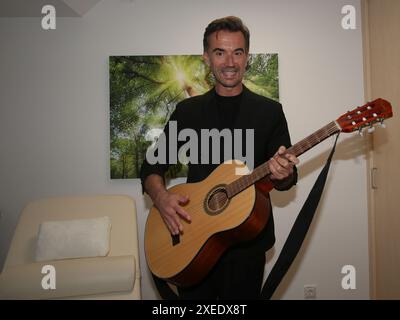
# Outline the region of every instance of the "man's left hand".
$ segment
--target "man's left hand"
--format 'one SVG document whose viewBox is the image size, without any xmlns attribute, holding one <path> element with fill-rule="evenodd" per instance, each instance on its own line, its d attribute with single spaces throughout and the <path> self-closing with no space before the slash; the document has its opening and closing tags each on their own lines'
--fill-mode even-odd
<svg viewBox="0 0 400 320">
<path fill-rule="evenodd" d="M 298 158 L 294 155 L 286 152 L 286 148 L 283 146 L 281 146 L 273 157 L 268 161 L 269 169 L 271 173 L 270 178 L 272 180 L 283 180 L 287 178 L 293 174 L 293 167 L 299 163 Z"/>
</svg>

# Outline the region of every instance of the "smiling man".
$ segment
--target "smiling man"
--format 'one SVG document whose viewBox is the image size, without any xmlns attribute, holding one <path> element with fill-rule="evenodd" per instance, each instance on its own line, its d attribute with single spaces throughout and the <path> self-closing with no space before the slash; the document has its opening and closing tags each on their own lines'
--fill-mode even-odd
<svg viewBox="0 0 400 320">
<path fill-rule="evenodd" d="M 215 78 L 215 87 L 203 95 L 189 98 L 179 103 L 170 118 L 169 123 L 175 121 L 179 132 L 188 128 L 195 130 L 200 138 L 200 132 L 205 129 L 232 130 L 239 129 L 243 130 L 250 129 L 254 130 L 254 165 L 258 166 L 270 159 L 268 165 L 271 173 L 268 178 L 278 190 L 286 190 L 296 183 L 297 175 L 295 167 L 299 160 L 293 155 L 284 152 L 291 144 L 286 121 L 281 105 L 277 102 L 253 93 L 244 86 L 242 82 L 248 60 L 250 35 L 248 29 L 239 18 L 231 16 L 212 21 L 206 28 L 203 39 L 204 52 L 202 57 L 209 66 Z M 273 217 L 271 212 L 268 222 L 263 230 L 253 239 L 230 248 L 221 258 L 205 279 L 197 285 L 187 288 L 177 288 L 181 299 L 258 299 L 261 291 L 265 262 L 265 252 L 272 247 L 275 241 Z M 170 192 L 165 188 L 164 175 L 170 164 L 166 163 L 151 164 L 145 159 L 141 172 L 142 187 L 150 196 L 158 209 L 166 227 L 173 236 L 183 232 L 183 224 L 191 222 L 190 212 L 186 212 L 184 205 L 191 199 L 187 196 Z M 188 163 L 188 183 L 204 180 L 218 165 L 209 160 L 208 164 Z M 213 152 L 224 151 L 210 146 L 207 156 L 211 158 Z M 173 148 L 177 150 L 179 146 L 168 146 L 167 150 Z M 243 136 L 242 146 L 246 145 L 245 134 Z M 221 156 L 221 162 L 227 159 Z M 168 135 L 167 129 L 163 132 Z M 165 141 L 169 141 L 167 135 Z"/>
<path fill-rule="evenodd" d="M 225 30 L 221 30 L 215 32 L 210 35 L 206 36 L 205 49 L 203 56 L 206 63 L 210 66 L 211 70 L 215 77 L 216 83 L 215 88 L 217 93 L 222 96 L 234 96 L 240 94 L 243 89 L 242 81 L 247 63 L 248 59 L 248 49 L 243 33 L 239 31 L 233 32 Z"/>
</svg>

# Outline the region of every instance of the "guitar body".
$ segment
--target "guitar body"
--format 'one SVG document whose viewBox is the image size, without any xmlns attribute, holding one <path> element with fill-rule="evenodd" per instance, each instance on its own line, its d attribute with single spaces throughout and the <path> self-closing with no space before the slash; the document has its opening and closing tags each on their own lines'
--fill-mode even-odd
<svg viewBox="0 0 400 320">
<path fill-rule="evenodd" d="M 224 186 L 241 177 L 235 174 L 237 168 L 243 168 L 243 164 L 233 163 L 222 163 L 202 182 L 176 185 L 168 190 L 171 192 L 189 196 L 189 202 L 183 207 L 191 216 L 193 222 L 189 223 L 183 220 L 184 232 L 178 236 L 172 237 L 163 220 L 157 208 L 153 207 L 148 215 L 145 231 L 145 249 L 148 265 L 153 274 L 160 278 L 167 280 L 179 286 L 189 286 L 197 283 L 206 276 L 221 256 L 228 248 L 237 243 L 252 239 L 266 226 L 270 212 L 270 202 L 267 192 L 273 188 L 271 183 L 250 186 L 230 199 L 227 198 L 224 192 Z"/>
</svg>

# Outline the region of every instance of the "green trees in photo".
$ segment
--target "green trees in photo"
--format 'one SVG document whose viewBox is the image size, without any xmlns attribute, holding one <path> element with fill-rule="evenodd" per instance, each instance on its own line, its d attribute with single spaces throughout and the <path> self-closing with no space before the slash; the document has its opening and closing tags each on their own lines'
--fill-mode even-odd
<svg viewBox="0 0 400 320">
<path fill-rule="evenodd" d="M 112 179 L 138 178 L 141 165 L 144 159 L 146 151 L 151 142 L 146 140 L 146 133 L 153 128 L 163 128 L 178 102 L 188 97 L 204 93 L 213 87 L 213 77 L 208 68 L 204 64 L 201 56 L 195 55 L 182 55 L 180 56 L 112 56 L 109 60 L 110 102 L 110 173 Z M 278 64 L 277 55 L 264 54 L 250 55 L 249 63 L 244 82 L 250 89 L 258 93 L 278 100 Z M 186 167 L 179 164 L 170 169 L 168 173 L 169 177 L 186 176 Z"/>
</svg>

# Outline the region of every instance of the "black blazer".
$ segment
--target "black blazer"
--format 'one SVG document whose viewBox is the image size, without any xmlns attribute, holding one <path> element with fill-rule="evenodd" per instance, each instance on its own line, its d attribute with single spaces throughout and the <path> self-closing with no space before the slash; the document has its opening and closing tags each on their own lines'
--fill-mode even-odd
<svg viewBox="0 0 400 320">
<path fill-rule="evenodd" d="M 291 143 L 286 120 L 281 104 L 275 101 L 254 93 L 244 87 L 240 105 L 235 122 L 234 129 L 254 129 L 254 168 L 260 165 L 272 157 L 281 145 L 289 147 Z M 182 129 L 189 128 L 195 130 L 200 138 L 201 129 L 211 129 L 219 127 L 216 100 L 216 94 L 215 88 L 202 95 L 189 98 L 178 103 L 175 110 L 168 121 L 173 120 L 177 122 L 178 134 Z M 271 211 L 271 217 L 264 231 L 253 241 L 239 246 L 247 250 L 268 250 L 275 242 L 273 219 Z M 188 175 L 187 182 L 197 182 L 205 179 L 219 164 L 194 164 L 188 163 Z M 151 174 L 157 174 L 163 177 L 169 166 L 168 164 L 161 164 L 151 165 L 145 160 L 141 169 L 141 175 L 142 187 L 147 176 Z M 242 152 L 246 155 L 246 148 L 245 135 L 243 131 L 242 138 Z M 164 131 L 166 135 L 166 140 L 168 143 L 168 124 Z M 297 172 L 295 169 L 295 177 L 293 184 L 297 182 Z M 178 150 L 185 142 L 179 142 L 177 149 Z M 201 153 L 199 140 L 199 148 L 198 152 L 199 158 Z M 221 157 L 221 163 L 225 160 Z M 169 147 L 167 142 L 167 151 Z M 208 162 L 211 163 L 211 157 Z M 230 159 L 227 155 L 226 159 Z M 289 185 L 287 189 L 293 185 Z"/>
</svg>

